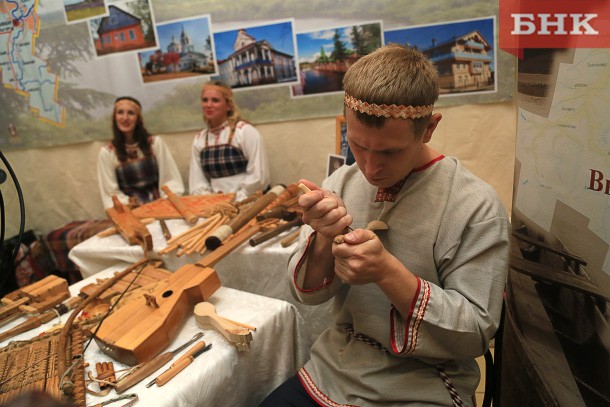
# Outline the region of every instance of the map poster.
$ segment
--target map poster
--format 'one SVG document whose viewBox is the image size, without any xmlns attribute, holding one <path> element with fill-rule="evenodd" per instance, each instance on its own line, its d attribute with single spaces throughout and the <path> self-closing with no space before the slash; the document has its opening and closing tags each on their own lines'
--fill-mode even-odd
<svg viewBox="0 0 610 407">
<path fill-rule="evenodd" d="M 0 2 L 0 9 L 0 56 L 0 66 L 4 88 L 28 100 L 29 109 L 37 115 L 39 119 L 45 122 L 62 126 L 64 122 L 64 110 L 57 97 L 59 79 L 57 75 L 47 69 L 47 62 L 35 54 L 35 41 L 39 33 L 40 19 L 36 9 L 38 0 L 23 0 L 18 2 Z M 4 115 L 8 116 L 5 122 L 11 141 L 17 143 L 16 118 L 8 110 L 17 106 L 13 104 L 3 104 Z"/>
<path fill-rule="evenodd" d="M 607 287 L 610 282 L 610 215 L 608 198 L 610 194 L 610 127 L 607 117 L 607 105 L 610 98 L 610 49 L 526 49 L 518 68 L 518 116 L 513 224 L 516 228 L 523 224 L 536 235 L 544 236 L 547 243 L 561 247 L 587 260 L 585 272 L 596 284 Z"/>
</svg>

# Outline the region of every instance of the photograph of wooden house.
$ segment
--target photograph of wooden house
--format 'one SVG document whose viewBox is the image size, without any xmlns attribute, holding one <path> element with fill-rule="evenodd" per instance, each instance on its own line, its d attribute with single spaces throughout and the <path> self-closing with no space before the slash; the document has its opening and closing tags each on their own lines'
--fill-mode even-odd
<svg viewBox="0 0 610 407">
<path fill-rule="evenodd" d="M 467 92 L 496 92 L 495 41 L 494 31 L 495 17 L 486 18 L 451 22 L 439 24 L 398 29 L 385 31 L 385 43 L 397 43 L 417 48 L 429 57 L 437 67 L 440 79 L 441 95 L 460 94 Z"/>
<path fill-rule="evenodd" d="M 214 33 L 214 40 L 216 55 L 218 59 L 219 77 L 233 88 L 241 88 L 257 86 L 267 86 L 282 85 L 296 82 L 298 77 L 295 61 L 296 50 L 295 39 L 292 20 L 286 20 L 281 22 L 265 25 L 242 28 L 234 30 Z"/>
<path fill-rule="evenodd" d="M 98 19 L 89 20 L 90 33 L 93 40 L 97 56 L 101 56 L 116 53 L 157 48 L 157 38 L 154 21 L 148 0 L 135 0 L 131 1 L 120 1 L 108 6 L 109 15 Z"/>
</svg>

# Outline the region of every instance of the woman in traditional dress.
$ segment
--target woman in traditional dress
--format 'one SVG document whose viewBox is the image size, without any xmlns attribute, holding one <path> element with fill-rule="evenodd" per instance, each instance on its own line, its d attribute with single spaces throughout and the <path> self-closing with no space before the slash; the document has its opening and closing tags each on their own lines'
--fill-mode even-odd
<svg viewBox="0 0 610 407">
<path fill-rule="evenodd" d="M 113 138 L 111 142 L 101 148 L 99 153 L 97 170 L 100 190 L 104 208 L 113 206 L 112 196 L 116 195 L 121 202 L 133 206 L 149 202 L 163 195 L 159 188 L 165 184 L 174 193 L 180 195 L 184 193 L 184 184 L 178 168 L 167 146 L 160 137 L 151 135 L 144 128 L 140 102 L 131 97 L 124 96 L 116 99 L 112 116 Z"/>
<path fill-rule="evenodd" d="M 241 119 L 238 108 L 233 100 L 233 93 L 230 87 L 221 81 L 210 81 L 202 87 L 201 98 L 204 120 L 208 127 L 195 136 L 192 146 L 192 153 L 189 171 L 189 194 L 196 195 L 215 193 L 236 193 L 236 200 L 241 200 L 260 190 L 264 190 L 269 185 L 269 166 L 262 138 L 255 127 Z"/>
</svg>

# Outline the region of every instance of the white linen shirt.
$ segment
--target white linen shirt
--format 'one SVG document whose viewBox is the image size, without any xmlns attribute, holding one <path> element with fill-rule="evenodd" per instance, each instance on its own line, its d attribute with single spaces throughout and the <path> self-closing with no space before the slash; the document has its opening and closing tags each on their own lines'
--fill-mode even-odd
<svg viewBox="0 0 610 407">
<path fill-rule="evenodd" d="M 112 196 L 116 195 L 121 203 L 127 204 L 129 197 L 120 190 L 116 174 L 116 169 L 120 164 L 112 143 L 108 143 L 100 149 L 97 162 L 97 173 L 100 192 L 104 209 L 109 208 L 113 206 Z M 151 136 L 151 147 L 158 166 L 159 174 L 159 191 L 162 197 L 165 197 L 165 193 L 160 189 L 162 185 L 167 185 L 169 189 L 177 195 L 182 195 L 185 191 L 182 177 L 169 149 L 160 137 L 156 136 Z M 138 157 L 142 158 L 145 154 L 138 148 Z"/>
</svg>

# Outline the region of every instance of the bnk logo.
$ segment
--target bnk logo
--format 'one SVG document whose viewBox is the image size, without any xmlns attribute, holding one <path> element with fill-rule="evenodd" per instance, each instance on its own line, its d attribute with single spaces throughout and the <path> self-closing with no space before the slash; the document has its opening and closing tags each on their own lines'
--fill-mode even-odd
<svg viewBox="0 0 610 407">
<path fill-rule="evenodd" d="M 597 19 L 598 14 L 567 14 L 563 13 L 553 14 L 544 13 L 536 14 L 518 14 L 511 14 L 514 23 L 511 35 L 529 35 L 533 34 L 542 35 L 598 35 L 599 31 L 590 24 L 592 20 Z"/>
<path fill-rule="evenodd" d="M 500 48 L 514 55 L 522 57 L 523 49 L 532 48 L 610 48 L 610 1 L 606 0 L 499 0 L 499 36 Z"/>
</svg>

